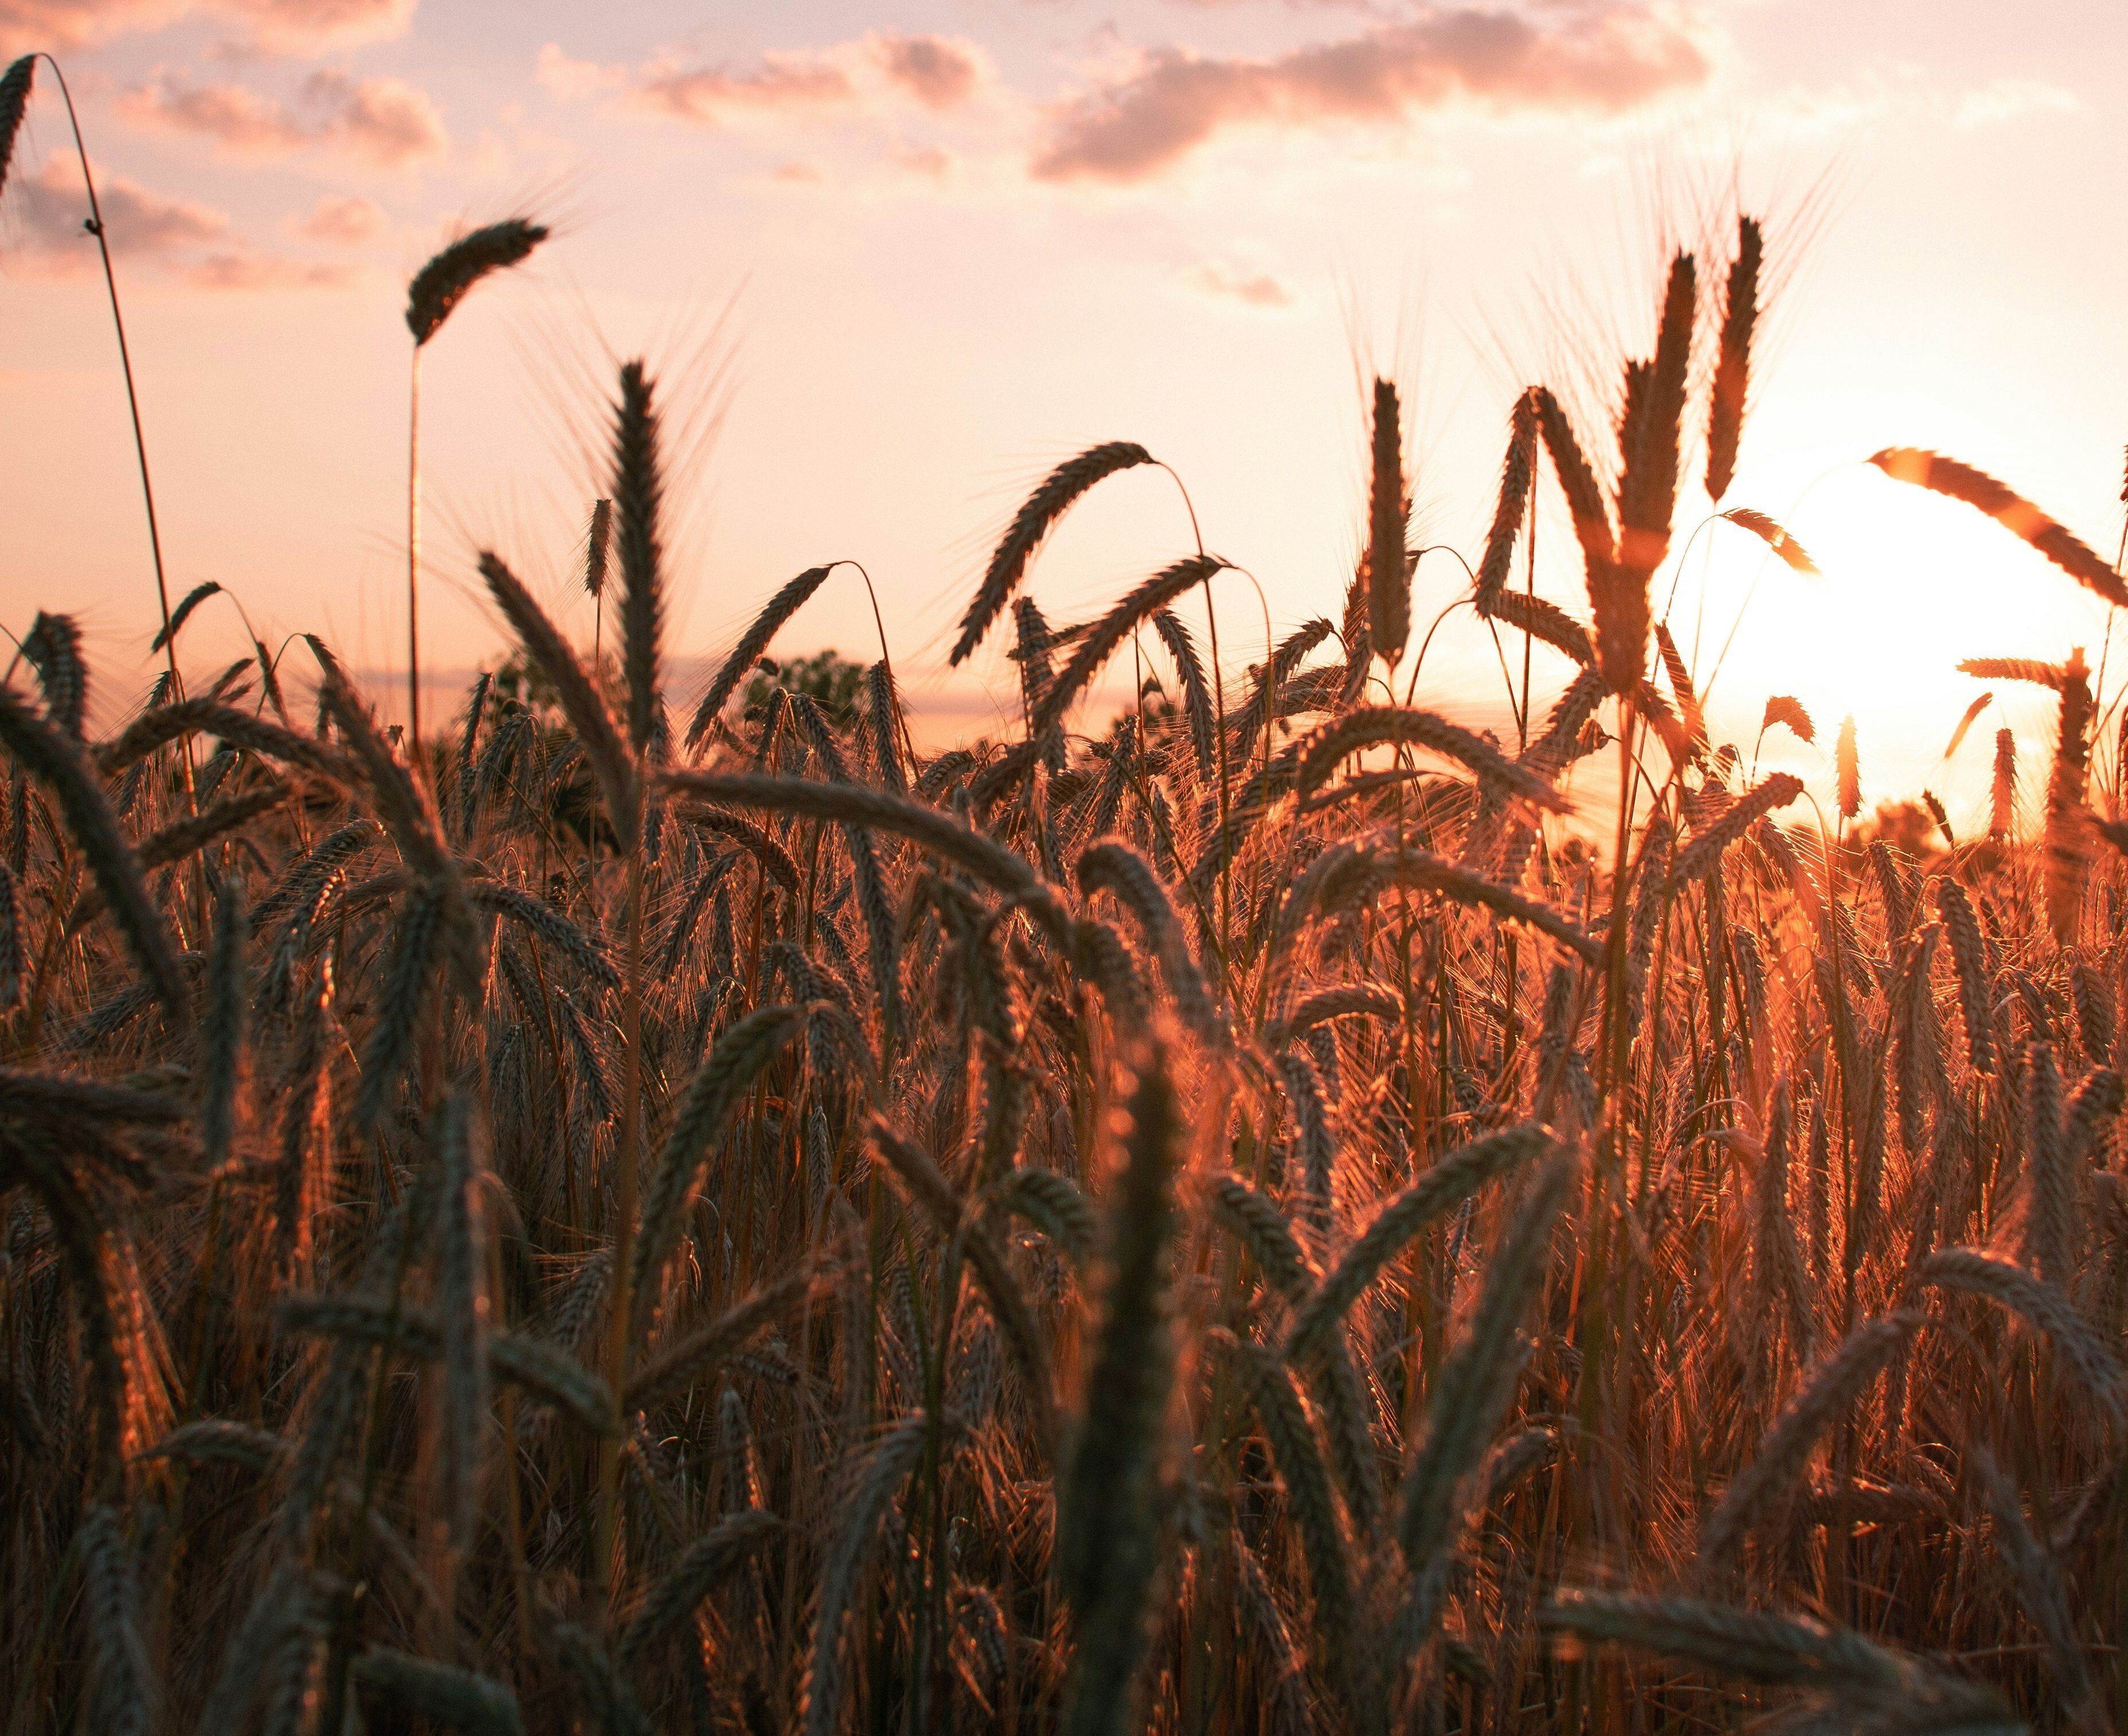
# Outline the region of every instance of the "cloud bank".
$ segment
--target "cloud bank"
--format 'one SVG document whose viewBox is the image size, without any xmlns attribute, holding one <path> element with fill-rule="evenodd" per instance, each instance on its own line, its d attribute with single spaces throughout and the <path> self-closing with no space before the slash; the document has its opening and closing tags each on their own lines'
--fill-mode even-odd
<svg viewBox="0 0 2128 1736">
<path fill-rule="evenodd" d="M 766 52 L 751 66 L 692 64 L 663 56 L 633 69 L 573 59 L 553 42 L 541 49 L 537 68 L 542 84 L 566 100 L 611 93 L 628 109 L 705 126 L 823 112 L 857 112 L 913 102 L 933 112 L 943 112 L 967 102 L 990 78 L 989 63 L 973 45 L 943 36 L 875 34 L 819 50 Z"/>
<path fill-rule="evenodd" d="M 343 73 L 321 70 L 305 80 L 293 107 L 231 84 L 190 85 L 167 79 L 127 92 L 118 101 L 121 115 L 134 124 L 205 136 L 230 154 L 275 158 L 314 148 L 325 149 L 377 168 L 401 168 L 443 154 L 449 142 L 439 114 L 427 94 L 395 77 L 353 78 Z"/>
<path fill-rule="evenodd" d="M 1030 164 L 1036 179 L 1130 183 L 1157 177 L 1223 132 L 1247 127 L 1309 130 L 1334 124 L 1393 126 L 1459 102 L 1490 111 L 1619 113 L 1705 82 L 1712 67 L 1682 14 L 1631 0 L 1532 18 L 1499 10 L 1432 8 L 1415 19 L 1263 59 L 1203 57 L 1174 45 L 1147 52 L 1134 71 L 1052 111 L 1049 133 Z"/>
<path fill-rule="evenodd" d="M 205 16 L 238 24 L 253 45 L 269 51 L 300 54 L 396 36 L 407 28 L 417 0 L 0 0 L 0 52 L 12 55 L 35 48 L 68 50 L 130 33 L 159 29 L 190 16 Z"/>
</svg>

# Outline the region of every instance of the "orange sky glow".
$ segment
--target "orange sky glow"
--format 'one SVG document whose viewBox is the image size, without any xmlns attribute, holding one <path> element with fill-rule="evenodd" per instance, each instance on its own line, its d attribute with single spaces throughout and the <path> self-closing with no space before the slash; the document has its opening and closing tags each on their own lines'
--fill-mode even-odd
<svg viewBox="0 0 2128 1736">
<path fill-rule="evenodd" d="M 1832 737 L 1855 714 L 1867 799 L 1933 787 L 1963 832 L 1983 813 L 1993 730 L 2045 752 L 2050 695 L 2005 686 L 1952 765 L 1941 752 L 1978 685 L 1953 666 L 1974 655 L 2106 658 L 2101 707 L 2128 690 L 2128 650 L 2098 602 L 2002 529 L 1864 465 L 1885 444 L 1939 448 L 2002 477 L 2111 558 L 2121 542 L 2128 345 L 2119 306 L 2128 247 L 2105 202 L 2128 155 L 2128 12 L 2087 0 L 647 0 L 615 7 L 414 0 L 0 0 L 0 58 L 46 47 L 67 67 L 99 172 L 128 315 L 173 595 L 219 580 L 268 640 L 316 629 L 392 704 L 404 630 L 405 280 L 456 225 L 530 209 L 558 232 L 526 269 L 469 297 L 426 353 L 425 643 L 441 709 L 501 644 L 473 566 L 493 546 L 587 642 L 593 609 L 573 576 L 615 359 L 643 353 L 659 375 L 677 452 L 670 646 L 677 706 L 769 593 L 800 568 L 853 557 L 876 581 L 898 671 L 931 741 L 1014 720 L 1003 637 L 949 671 L 951 630 L 1003 520 L 1051 464 L 1100 439 L 1140 440 L 1182 478 L 1208 544 L 1252 575 L 1222 580 L 1219 630 L 1231 668 L 1315 614 L 1336 619 L 1364 533 L 1366 379 L 1387 372 L 1404 387 L 1415 500 L 1419 633 L 1458 599 L 1490 519 L 1509 406 L 1525 383 L 1556 386 L 1591 436 L 1607 435 L 1622 359 L 1651 348 L 1663 263 L 1682 244 L 1717 277 L 1741 209 L 1766 219 L 1773 294 L 1736 480 L 1723 503 L 1771 513 L 1822 568 L 1801 577 L 1711 512 L 1697 450 L 1657 600 L 1748 765 L 1769 695 L 1795 695 L 1819 724 L 1816 747 L 1774 732 L 1757 763 L 1798 771 L 1829 807 Z M 110 721 L 146 686 L 156 615 L 122 390 L 55 92 L 41 83 L 0 206 L 0 481 L 7 506 L 0 623 L 18 635 L 40 606 L 82 622 Z M 1031 582 L 1053 621 L 1073 621 L 1191 545 L 1175 483 L 1150 469 L 1103 484 L 1045 548 Z M 1445 619 L 1418 675 L 1417 702 L 1513 733 L 1494 647 L 1464 610 Z M 871 611 L 845 569 L 776 646 L 877 656 Z M 1548 488 L 1537 531 L 1538 589 L 1586 614 L 1570 524 Z M 249 643 L 235 610 L 218 601 L 185 634 L 188 665 L 216 669 Z M 1540 695 L 1564 685 L 1565 665 L 1539 652 Z M 1687 427 L 1703 432 L 1705 367 Z"/>
</svg>

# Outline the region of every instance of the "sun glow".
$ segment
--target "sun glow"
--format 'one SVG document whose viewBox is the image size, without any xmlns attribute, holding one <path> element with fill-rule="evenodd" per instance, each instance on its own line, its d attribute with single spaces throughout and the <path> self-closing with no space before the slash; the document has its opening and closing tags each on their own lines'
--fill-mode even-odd
<svg viewBox="0 0 2128 1736">
<path fill-rule="evenodd" d="M 1818 786 L 1830 778 L 1833 741 L 1844 716 L 1855 717 L 1866 808 L 1931 788 L 1947 804 L 1955 826 L 1983 811 L 1994 730 L 2012 727 L 2028 768 L 2053 734 L 2053 697 L 2029 684 L 1982 682 L 1958 671 L 1960 661 L 1976 657 L 2029 657 L 2058 663 L 2080 645 L 2097 672 L 2108 652 L 2106 605 L 2016 537 L 1964 505 L 1893 481 L 1854 453 L 1800 448 L 1753 467 L 1730 496 L 1770 513 L 1809 553 L 1821 570 L 1814 576 L 1793 572 L 1748 531 L 1720 522 L 1700 527 L 1680 555 L 1670 625 L 1703 688 L 1715 741 L 1735 741 L 1749 766 L 1768 697 L 1788 694 L 1800 700 L 1816 725 L 1816 743 L 1805 745 L 1779 725 L 1766 733 L 1759 766 L 1795 771 Z M 1984 691 L 1994 695 L 1950 764 L 1943 755 L 1961 714 Z M 2128 659 L 2115 658 L 2098 699 L 2102 709 L 2121 688 Z"/>
</svg>

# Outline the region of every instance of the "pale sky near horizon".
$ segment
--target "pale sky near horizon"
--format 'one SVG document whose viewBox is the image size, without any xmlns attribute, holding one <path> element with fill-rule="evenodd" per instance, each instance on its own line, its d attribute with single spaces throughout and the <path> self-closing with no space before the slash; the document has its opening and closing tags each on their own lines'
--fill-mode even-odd
<svg viewBox="0 0 2128 1736">
<path fill-rule="evenodd" d="M 2006 686 L 1952 769 L 1936 761 L 1975 685 L 1951 666 L 1971 654 L 2101 657 L 2105 612 L 2040 557 L 1969 512 L 1888 483 L 1858 462 L 1886 443 L 1938 447 L 2002 477 L 2113 557 L 2128 420 L 2127 251 L 2107 198 L 2128 167 L 2128 11 L 2084 0 L 1486 0 L 1467 8 L 1389 0 L 630 0 L 593 9 L 543 0 L 0 0 L 0 55 L 52 48 L 73 80 L 117 250 L 174 595 L 218 579 L 270 638 L 307 627 L 380 676 L 402 654 L 406 277 L 457 225 L 530 208 L 558 231 L 525 272 L 477 290 L 431 345 L 425 365 L 425 657 L 457 681 L 501 643 L 477 593 L 473 551 L 494 545 L 584 640 L 591 609 L 570 576 L 613 358 L 645 352 L 661 372 L 681 451 L 669 633 L 676 692 L 792 572 L 838 556 L 862 559 L 877 584 L 898 669 L 936 735 L 1010 714 L 1009 666 L 992 655 L 948 675 L 949 629 L 1013 505 L 1052 463 L 1099 439 L 1140 439 L 1181 476 L 1211 547 L 1251 571 L 1220 593 L 1222 643 L 1233 665 L 1313 614 L 1337 618 L 1362 524 L 1365 374 L 1394 372 L 1405 389 L 1420 541 L 1477 556 L 1517 387 L 1558 383 L 1603 444 L 1620 361 L 1649 347 L 1665 250 L 1693 246 L 1711 277 L 1726 264 L 1738 206 L 1768 220 L 1774 296 L 1731 504 L 1769 510 L 1820 559 L 1823 577 L 1798 580 L 1710 510 L 1696 479 L 1679 507 L 1677 626 L 1704 680 L 1750 597 L 1713 693 L 1713 722 L 1747 754 L 1769 694 L 1802 697 L 1824 751 L 1770 739 L 1765 755 L 1828 791 L 1831 736 L 1855 713 L 1870 797 L 1933 783 L 1963 825 L 1978 815 L 1995 724 L 2044 752 L 2047 695 Z M 0 622 L 19 633 L 40 606 L 82 621 L 110 716 L 146 681 L 155 610 L 121 388 L 54 88 L 42 77 L 0 207 Z M 1032 581 L 1053 620 L 1074 620 L 1189 545 L 1174 485 L 1151 471 L 1104 484 L 1044 553 Z M 1503 727 L 1494 649 L 1452 616 L 1420 671 L 1419 700 Z M 870 610 L 845 571 L 777 643 L 876 656 Z M 1586 614 L 1570 530 L 1552 500 L 1540 528 L 1539 588 Z M 188 662 L 214 668 L 245 643 L 219 601 L 186 632 Z M 1448 553 L 1423 562 L 1415 614 L 1428 624 L 1465 584 Z"/>
</svg>

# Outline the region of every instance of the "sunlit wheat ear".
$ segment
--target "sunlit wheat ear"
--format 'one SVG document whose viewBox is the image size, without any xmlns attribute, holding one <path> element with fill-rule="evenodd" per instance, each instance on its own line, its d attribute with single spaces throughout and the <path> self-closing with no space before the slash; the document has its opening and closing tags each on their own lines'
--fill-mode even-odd
<svg viewBox="0 0 2128 1736">
<path fill-rule="evenodd" d="M 1264 1282 L 1290 1302 L 1299 1302 L 1320 1279 L 1276 1202 L 1233 1176 L 1223 1176 L 1213 1185 L 1212 1199 L 1215 1215 L 1236 1236 L 1254 1259 Z"/>
<path fill-rule="evenodd" d="M 1828 1356 L 1810 1369 L 1750 1461 L 1732 1480 L 1699 1531 L 1698 1571 L 1712 1579 L 1730 1571 L 1750 1532 L 1801 1480 L 1819 1440 L 1843 1413 L 1865 1392 L 1894 1354 L 1905 1347 L 1920 1321 L 1917 1314 L 1902 1313 L 1866 1322 Z"/>
<path fill-rule="evenodd" d="M 1020 507 L 991 557 L 978 590 L 961 622 L 961 632 L 949 657 L 957 666 L 971 654 L 1016 591 L 1035 552 L 1052 526 L 1076 500 L 1104 478 L 1126 469 L 1157 462 L 1147 450 L 1134 442 L 1111 442 L 1095 446 L 1056 468 Z"/>
<path fill-rule="evenodd" d="M 1666 282 L 1655 354 L 1644 380 L 1645 402 L 1629 420 L 1632 437 L 1626 451 L 1619 491 L 1622 566 L 1644 576 L 1660 562 L 1667 548 L 1678 484 L 1680 430 L 1692 344 L 1697 278 L 1693 256 L 1681 252 L 1673 259 Z"/>
<path fill-rule="evenodd" d="M 1974 723 L 1993 701 L 1993 693 L 1983 693 L 1970 704 L 1961 717 L 1944 752 L 1943 758 L 1947 761 L 1954 757 Z"/>
<path fill-rule="evenodd" d="M 1966 1455 L 1988 1511 L 1995 1549 L 2009 1568 L 2023 1611 L 2046 1642 L 2054 1667 L 2054 1686 L 2073 1728 L 2097 1730 L 2109 1727 L 2102 1715 L 2086 1722 L 2081 1715 L 2097 1710 L 2086 1705 L 2096 1686 L 2083 1643 L 2075 1630 L 2059 1562 L 2032 1532 L 2016 1485 L 1984 1448 L 1974 1448 Z"/>
<path fill-rule="evenodd" d="M 2091 861 L 2092 828 L 2084 802 L 2088 781 L 2092 697 L 2082 650 L 2078 648 L 2063 667 L 2056 751 L 2048 786 L 2044 843 L 2044 901 L 2048 923 L 2057 943 L 2066 946 L 2073 941 Z"/>
<path fill-rule="evenodd" d="M 828 566 L 808 568 L 787 582 L 773 595 L 724 660 L 700 701 L 686 739 L 690 748 L 697 746 L 706 736 L 728 701 L 749 673 L 779 628 L 818 589 L 831 571 Z"/>
<path fill-rule="evenodd" d="M 2128 1375 L 2115 1350 L 2083 1318 L 2059 1286 L 2043 1280 L 2006 1260 L 1971 1248 L 1948 1248 L 1932 1254 L 1913 1270 L 1915 1283 L 1959 1290 L 1991 1300 L 2049 1338 L 2060 1365 L 2066 1365 L 2093 1401 L 2116 1426 L 2128 1417 Z"/>
<path fill-rule="evenodd" d="M 1066 1255 L 1073 1265 L 1084 1269 L 1095 1258 L 1100 1228 L 1097 1213 L 1074 1181 L 1052 1171 L 1024 1168 L 1000 1183 L 990 1196 L 1000 1207 L 1029 1221 Z"/>
<path fill-rule="evenodd" d="M 1851 714 L 1843 720 L 1836 749 L 1838 813 L 1843 819 L 1851 820 L 1860 814 L 1862 798 L 1860 776 L 1855 720 Z"/>
<path fill-rule="evenodd" d="M 1654 625 L 1659 655 L 1678 705 L 1690 748 L 1695 755 L 1704 754 L 1709 745 L 1703 711 L 1683 656 L 1665 623 L 1658 622 Z"/>
<path fill-rule="evenodd" d="M 2016 751 L 2013 731 L 2006 728 L 1997 730 L 1991 785 L 1989 837 L 1997 840 L 2007 840 L 2015 831 L 2017 780 Z"/>
<path fill-rule="evenodd" d="M 2025 1264 L 2041 1278 L 2064 1286 L 2069 1282 L 2071 1255 L 2074 1240 L 2075 1177 L 2071 1171 L 2064 1129 L 2061 1082 L 2051 1045 L 2035 1040 L 2026 1052 L 2025 1114 L 2031 1208 L 2026 1218 L 2022 1253 Z"/>
<path fill-rule="evenodd" d="M 900 703 L 890 664 L 883 658 L 870 666 L 866 675 L 867 700 L 863 717 L 867 741 L 879 781 L 890 794 L 906 798 L 910 790 L 904 761 L 900 727 Z"/>
<path fill-rule="evenodd" d="M 1965 887 L 1946 876 L 1936 881 L 1938 907 L 1951 948 L 1962 1013 L 1967 1032 L 1969 1062 L 1976 1073 L 1985 1074 L 1993 1072 L 1992 1019 L 1986 960 L 1978 924 Z"/>
<path fill-rule="evenodd" d="M 274 1174 L 274 1264 L 278 1273 L 294 1278 L 307 1269 L 312 1244 L 312 1221 L 323 1203 L 324 1177 L 316 1172 L 327 1159 L 323 1146 L 331 1127 L 330 1072 L 333 1056 L 328 1044 L 334 998 L 333 956 L 329 951 L 319 961 L 296 1025 L 296 1046 L 281 1098 L 278 1150 Z"/>
<path fill-rule="evenodd" d="M 1375 747 L 1392 744 L 1418 749 L 1460 762 L 1482 779 L 1493 780 L 1513 795 L 1553 812 L 1566 812 L 1571 805 L 1537 770 L 1508 758 L 1490 741 L 1427 711 L 1390 706 L 1357 708 L 1326 723 L 1303 745 L 1298 788 L 1304 796 L 1321 787 L 1339 765 Z"/>
<path fill-rule="evenodd" d="M 357 1127 L 373 1128 L 389 1107 L 408 1059 L 413 1055 L 424 1009 L 444 942 L 445 915 L 441 892 L 430 883 L 422 882 L 410 889 L 400 905 L 373 1022 L 362 1057 L 362 1078 L 353 1112 Z"/>
<path fill-rule="evenodd" d="M 1030 734 L 1038 741 L 1061 722 L 1074 700 L 1138 625 L 1228 567 L 1228 563 L 1214 556 L 1194 556 L 1178 561 L 1144 581 L 1091 628 L 1047 690 Z"/>
<path fill-rule="evenodd" d="M 1405 564 L 1405 533 L 1408 507 L 1404 475 L 1399 399 L 1394 383 L 1377 377 L 1373 388 L 1369 557 L 1369 616 L 1374 650 L 1391 666 L 1399 660 L 1408 638 L 1410 625 L 1410 587 Z"/>
<path fill-rule="evenodd" d="M 1489 613 L 1508 585 L 1515 548 L 1529 504 L 1536 459 L 1537 434 L 1537 403 L 1534 393 L 1526 391 L 1518 397 L 1511 418 L 1508 444 L 1503 466 L 1495 512 L 1477 576 L 1475 594 L 1480 612 Z"/>
<path fill-rule="evenodd" d="M 963 1225 L 963 1202 L 929 1155 L 895 1133 L 882 1119 L 875 1117 L 865 1130 L 871 1143 L 930 1217 L 942 1238 L 959 1236 L 990 1311 L 1011 1347 L 1038 1416 L 1039 1433 L 1046 1440 L 1051 1429 L 1052 1386 L 1048 1355 L 1033 1313 L 999 1242 L 986 1225 Z"/>
<path fill-rule="evenodd" d="M 1513 1398 L 1524 1358 L 1516 1351 L 1514 1339 L 1543 1288 L 1555 1223 L 1565 1207 L 1576 1174 L 1570 1158 L 1555 1155 L 1538 1170 L 1515 1207 L 1507 1240 L 1488 1266 L 1480 1299 L 1465 1340 L 1442 1370 L 1429 1398 L 1425 1439 L 1403 1489 L 1399 1539 L 1414 1588 L 1404 1644 L 1430 1631 L 1438 1616 L 1446 1566 L 1441 1558 L 1461 1532 L 1466 1479 L 1478 1468 Z"/>
<path fill-rule="evenodd" d="M 663 1148 L 654 1162 L 644 1194 L 642 1228 L 634 1245 L 630 1288 L 636 1329 L 648 1317 L 664 1265 L 677 1246 L 686 1218 L 686 1207 L 704 1161 L 748 1090 L 803 1028 L 803 1008 L 777 1004 L 757 1009 L 725 1031 L 686 1088 Z"/>
<path fill-rule="evenodd" d="M 635 764 L 605 702 L 562 636 L 506 566 L 491 553 L 481 555 L 481 572 L 496 601 L 529 657 L 546 676 L 597 779 L 617 836 L 632 837 L 640 825 L 642 795 Z"/>
<path fill-rule="evenodd" d="M 1459 1149 L 1431 1165 L 1409 1187 L 1386 1202 L 1297 1314 L 1286 1337 L 1285 1354 L 1290 1361 L 1303 1361 L 1313 1354 L 1373 1281 L 1419 1231 L 1493 1179 L 1506 1174 L 1541 1154 L 1551 1142 L 1549 1129 L 1527 1125 L 1489 1136 Z"/>
<path fill-rule="evenodd" d="M 659 454 L 659 418 L 653 406 L 654 387 L 640 360 L 623 366 L 614 417 L 612 496 L 616 547 L 621 580 L 625 668 L 629 739 L 639 755 L 649 747 L 657 704 L 663 602 L 660 592 L 660 526 L 663 489 Z"/>
<path fill-rule="evenodd" d="M 1223 1041 L 1225 1033 L 1220 1017 L 1171 900 L 1148 864 L 1126 844 L 1111 838 L 1090 847 L 1079 858 L 1076 871 L 1081 890 L 1089 895 L 1104 889 L 1131 912 L 1161 968 L 1180 1017 L 1207 1041 Z"/>
<path fill-rule="evenodd" d="M 0 743 L 25 771 L 43 783 L 55 799 L 118 924 L 136 966 L 159 999 L 174 1017 L 180 1014 L 188 998 L 167 926 L 149 894 L 135 852 L 126 841 L 103 791 L 78 746 L 43 719 L 12 689 L 0 687 Z"/>
<path fill-rule="evenodd" d="M 1979 679 L 2019 681 L 2040 686 L 2059 694 L 2065 679 L 2064 666 L 2034 658 L 2003 657 L 1962 658 L 1956 666 L 1959 672 Z M 1968 722 L 1987 701 L 1986 695 L 1969 710 Z M 1953 742 L 1962 738 L 1964 724 Z"/>
<path fill-rule="evenodd" d="M 1168 1316 L 1170 1244 L 1175 1232 L 1174 1185 L 1185 1132 L 1164 1052 L 1147 1045 L 1137 1060 L 1137 1076 L 1119 1127 L 1123 1150 L 1120 1171 L 1111 1184 L 1101 1307 L 1086 1379 L 1085 1408 L 1057 1489 L 1056 1576 L 1074 1615 L 1076 1635 L 1062 1728 L 1071 1736 L 1117 1736 L 1133 1728 L 1137 1679 L 1149 1637 L 1150 1598 L 1158 1567 L 1158 1480 L 1176 1368 L 1176 1349 Z"/>
<path fill-rule="evenodd" d="M 2116 606 L 2128 606 L 2128 586 L 2102 557 L 2040 509 L 1994 478 L 1968 465 L 1936 453 L 1907 448 L 1888 448 L 1874 454 L 1869 462 L 1898 481 L 1913 484 L 1960 500 L 1993 518 L 2031 545 L 2080 582 Z"/>
<path fill-rule="evenodd" d="M 1774 773 L 1734 802 L 1703 830 L 1696 832 L 1686 847 L 1678 853 L 1670 875 L 1673 885 L 1680 886 L 1704 877 L 1718 866 L 1725 851 L 1768 814 L 1790 804 L 1803 793 L 1803 780 L 1790 773 Z"/>
<path fill-rule="evenodd" d="M 1757 219 L 1745 216 L 1739 219 L 1737 247 L 1726 279 L 1718 352 L 1711 396 L 1706 486 L 1709 499 L 1719 503 L 1732 481 L 1749 393 L 1751 349 L 1759 311 L 1758 292 L 1763 259 L 1763 233 Z"/>
<path fill-rule="evenodd" d="M 521 263 L 550 235 L 546 226 L 519 216 L 477 229 L 457 239 L 430 259 L 410 282 L 405 318 L 417 347 L 427 344 L 465 295 L 483 278 Z"/>
<path fill-rule="evenodd" d="M 0 77 L 0 192 L 4 192 L 14 150 L 32 88 L 36 56 L 32 52 L 14 60 Z"/>
<path fill-rule="evenodd" d="M 1765 1130 L 1750 1185 L 1753 1227 L 1750 1296 L 1757 1330 L 1776 1345 L 1772 1331 L 1791 1299 L 1800 1302 L 1804 1291 L 1794 1280 L 1799 1276 L 1800 1255 L 1796 1247 L 1786 1200 L 1792 1116 L 1786 1077 L 1777 1082 L 1766 1111 Z M 1806 1311 L 1797 1307 L 1795 1352 L 1799 1360 L 1807 1358 L 1810 1330 Z M 1724 1138 L 1731 1149 L 1748 1151 L 1747 1136 L 1739 1131 Z"/>
</svg>

